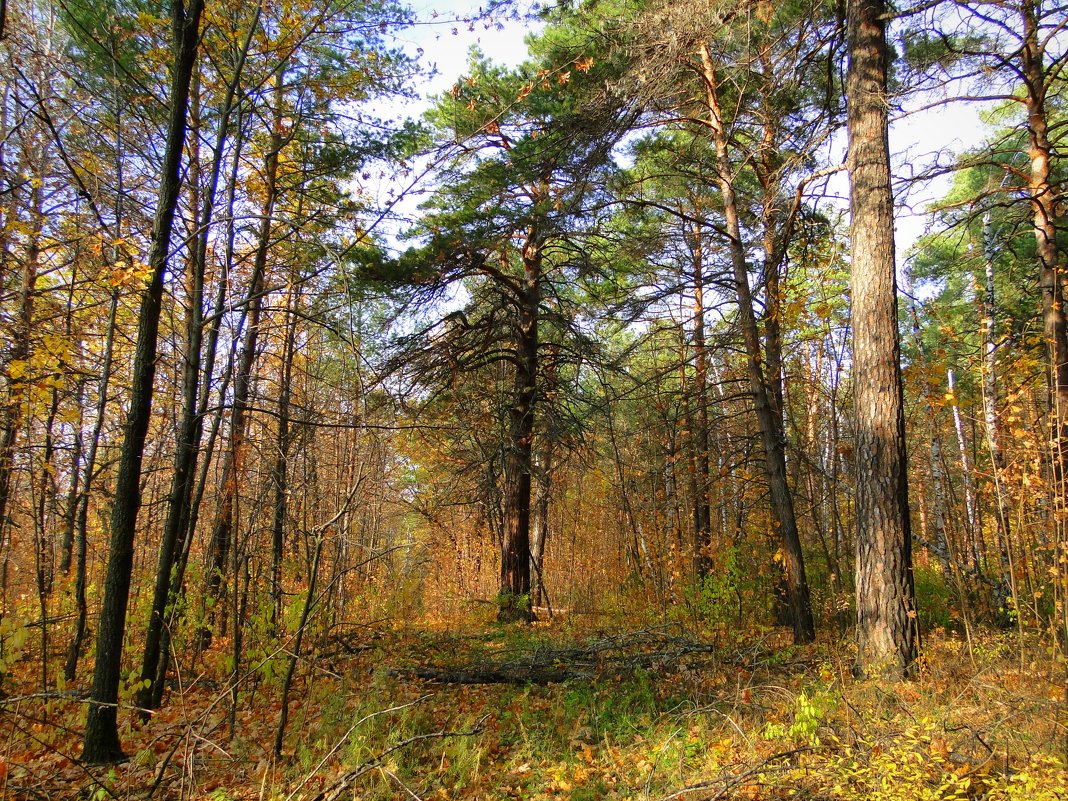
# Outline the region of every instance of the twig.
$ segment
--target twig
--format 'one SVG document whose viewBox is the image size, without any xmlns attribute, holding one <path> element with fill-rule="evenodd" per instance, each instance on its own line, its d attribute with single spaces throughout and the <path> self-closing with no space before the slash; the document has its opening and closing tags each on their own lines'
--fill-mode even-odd
<svg viewBox="0 0 1068 801">
<path fill-rule="evenodd" d="M 810 746 L 805 746 L 778 753 L 771 756 L 737 774 L 728 778 L 721 789 L 714 795 L 710 797 L 705 801 L 718 801 L 726 796 L 726 794 L 745 781 L 763 770 L 772 763 L 784 760 L 802 753 L 816 750 Z M 661 798 L 660 801 L 673 801 L 691 793 L 710 789 L 723 780 L 723 777 L 714 779 L 685 787 Z"/>
<path fill-rule="evenodd" d="M 393 772 L 384 767 L 378 768 L 389 777 L 395 781 L 413 801 L 424 801 L 421 797 L 412 790 Z"/>
<path fill-rule="evenodd" d="M 78 767 L 97 787 L 101 789 L 111 798 L 118 799 L 117 795 L 105 782 L 95 775 L 78 759 L 56 748 L 54 744 L 47 742 L 29 730 L 18 724 L 17 720 L 12 720 L 12 738 L 16 730 L 26 737 L 49 750 L 60 754 L 72 764 Z M 10 771 L 4 778 L 3 797 L 7 798 L 8 783 L 10 776 Z M 9 737 L 9 749 L 11 740 Z"/>
<path fill-rule="evenodd" d="M 88 692 L 77 690 L 71 690 L 69 691 L 46 691 L 19 696 L 13 696 L 0 698 L 0 706 L 15 705 L 19 704 L 24 701 L 28 701 L 41 699 L 56 700 L 70 700 L 84 702 L 88 700 Z"/>
<path fill-rule="evenodd" d="M 296 794 L 307 782 L 321 770 L 328 760 L 332 758 L 358 727 L 367 721 L 378 716 L 406 709 L 421 703 L 433 697 L 429 694 L 408 703 L 373 712 L 357 720 L 324 756 L 311 772 L 306 775 L 296 787 L 286 797 L 285 801 L 291 801 Z"/>
<path fill-rule="evenodd" d="M 381 752 L 370 760 L 345 773 L 330 786 L 314 797 L 311 801 L 337 801 L 355 780 L 374 769 L 382 767 L 382 761 L 389 755 L 399 750 L 415 743 L 434 739 L 441 739 L 464 736 L 473 736 L 481 733 L 483 724 L 489 715 L 487 714 L 478 720 L 470 730 L 464 731 L 442 731 L 419 735 L 408 738 Z M 290 801 L 292 794 L 286 800 Z"/>
</svg>

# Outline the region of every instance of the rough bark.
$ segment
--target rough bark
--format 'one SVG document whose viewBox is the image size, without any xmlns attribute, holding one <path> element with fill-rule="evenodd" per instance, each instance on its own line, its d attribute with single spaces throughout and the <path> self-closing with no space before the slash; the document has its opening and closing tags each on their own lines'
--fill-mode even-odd
<svg viewBox="0 0 1068 801">
<path fill-rule="evenodd" d="M 554 436 L 547 426 L 543 426 L 537 458 L 534 468 L 534 493 L 532 527 L 531 563 L 532 577 L 532 604 L 538 607 L 545 606 L 548 599 L 542 571 L 546 541 L 549 535 L 549 511 L 554 459 Z M 550 408 L 555 399 L 558 382 L 557 371 L 557 347 L 550 346 L 545 366 L 544 399 L 546 408 Z"/>
<path fill-rule="evenodd" d="M 913 672 L 918 647 L 908 502 L 903 399 L 897 317 L 893 205 L 889 160 L 887 84 L 888 54 L 884 18 L 888 9 L 884 0 L 851 0 L 848 5 L 847 119 L 849 138 L 848 166 L 851 185 L 852 309 L 856 492 L 856 585 L 858 672 L 903 677 Z"/>
<path fill-rule="evenodd" d="M 500 596 L 499 618 L 503 621 L 533 620 L 530 602 L 530 532 L 532 453 L 538 365 L 538 328 L 540 303 L 542 258 L 540 233 L 533 227 L 528 233 L 522 254 L 524 273 L 523 293 L 517 311 L 515 365 L 515 388 L 510 417 L 508 450 L 505 457 L 504 534 L 501 551 Z"/>
<path fill-rule="evenodd" d="M 1046 109 L 1047 85 L 1044 43 L 1040 40 L 1038 5 L 1034 0 L 1024 0 L 1019 8 L 1023 30 L 1023 39 L 1020 51 L 1029 142 L 1028 154 L 1030 161 L 1029 190 L 1039 270 L 1039 283 L 1050 367 L 1051 447 L 1054 480 L 1057 484 L 1057 492 L 1063 505 L 1068 490 L 1065 485 L 1065 468 L 1068 463 L 1068 317 L 1065 313 L 1055 223 L 1057 216 L 1055 205 L 1057 196 L 1051 175 L 1053 151 L 1049 138 L 1049 125 Z"/>
</svg>

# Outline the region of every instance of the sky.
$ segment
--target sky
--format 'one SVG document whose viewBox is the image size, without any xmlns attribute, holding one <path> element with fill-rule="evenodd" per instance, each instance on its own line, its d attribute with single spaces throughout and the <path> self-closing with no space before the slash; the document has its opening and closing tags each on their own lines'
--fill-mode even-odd
<svg viewBox="0 0 1068 801">
<path fill-rule="evenodd" d="M 396 40 L 414 54 L 421 47 L 424 67 L 436 67 L 437 73 L 418 88 L 425 98 L 446 90 L 465 72 L 470 48 L 476 45 L 493 61 L 513 67 L 524 60 L 527 52 L 524 38 L 533 28 L 528 24 L 501 18 L 469 24 L 455 21 L 479 13 L 480 6 L 467 0 L 441 0 L 437 2 L 413 4 L 414 16 L 421 24 L 398 32 Z"/>
<path fill-rule="evenodd" d="M 466 23 L 462 20 L 481 15 L 479 5 L 471 0 L 426 0 L 410 5 L 416 24 L 390 33 L 395 43 L 418 60 L 422 72 L 416 84 L 416 97 L 404 100 L 395 99 L 375 108 L 375 115 L 384 120 L 418 119 L 431 107 L 433 98 L 448 90 L 466 73 L 469 53 L 472 47 L 477 47 L 493 61 L 509 66 L 517 65 L 526 59 L 527 49 L 523 39 L 534 27 L 504 17 Z M 412 169 L 406 174 L 379 172 L 377 185 L 369 181 L 366 175 L 361 184 L 362 190 L 377 196 L 381 206 L 401 196 L 392 208 L 391 214 L 376 225 L 376 232 L 387 245 L 398 249 L 404 247 L 398 236 L 418 214 L 418 208 L 431 184 L 429 175 L 419 178 L 429 160 L 424 159 L 410 165 Z"/>
<path fill-rule="evenodd" d="M 532 29 L 530 24 L 501 18 L 469 25 L 459 21 L 479 12 L 479 5 L 468 0 L 440 0 L 412 5 L 414 16 L 420 24 L 396 33 L 397 42 L 414 55 L 421 51 L 420 60 L 426 70 L 433 70 L 418 87 L 420 98 L 397 105 L 392 111 L 401 116 L 419 117 L 429 106 L 431 97 L 447 90 L 465 73 L 470 47 L 477 46 L 493 61 L 510 66 L 521 63 L 528 53 L 523 39 Z M 895 165 L 895 180 L 909 175 L 937 153 L 959 153 L 979 144 L 985 134 L 978 108 L 972 105 L 957 103 L 910 115 L 892 123 L 890 135 Z M 933 181 L 909 186 L 906 194 L 903 182 L 899 181 L 898 208 L 896 218 L 896 236 L 899 267 L 903 264 L 909 248 L 924 233 L 927 222 L 926 207 L 947 192 L 952 178 L 944 177 Z M 846 205 L 848 196 L 848 181 L 842 173 L 830 182 L 828 190 Z M 419 201 L 402 203 L 402 214 L 414 214 Z"/>
</svg>

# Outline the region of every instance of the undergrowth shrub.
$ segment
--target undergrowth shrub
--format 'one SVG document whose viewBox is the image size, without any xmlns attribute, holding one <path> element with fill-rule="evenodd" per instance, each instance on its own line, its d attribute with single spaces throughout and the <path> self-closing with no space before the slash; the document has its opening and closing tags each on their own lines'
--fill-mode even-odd
<svg viewBox="0 0 1068 801">
<path fill-rule="evenodd" d="M 771 609 L 771 586 L 765 563 L 758 560 L 757 554 L 730 545 L 715 555 L 713 568 L 703 578 L 683 589 L 681 612 L 693 622 L 698 622 L 727 639 L 732 635 L 739 635 L 747 622 L 752 624 L 752 609 Z"/>
<path fill-rule="evenodd" d="M 1032 757 L 1023 769 L 1005 771 L 1001 761 L 991 758 L 980 764 L 972 764 L 952 756 L 934 721 L 928 720 L 907 728 L 893 740 L 842 747 L 834 757 L 806 761 L 804 771 L 823 776 L 824 789 L 832 798 L 847 801 L 961 801 L 981 798 L 985 801 L 1063 801 L 1068 791 L 1063 763 L 1054 756 L 1039 754 Z"/>
<path fill-rule="evenodd" d="M 763 732 L 765 739 L 774 739 L 791 740 L 800 744 L 813 746 L 820 745 L 818 730 L 830 714 L 837 709 L 841 697 L 836 691 L 816 688 L 801 691 L 796 700 L 792 723 L 788 726 L 782 723 L 770 722 L 765 725 Z"/>
<path fill-rule="evenodd" d="M 956 613 L 953 608 L 954 594 L 945 577 L 939 570 L 930 566 L 917 566 L 914 571 L 917 609 L 917 614 L 923 631 L 930 631 L 936 628 L 949 629 L 955 625 Z"/>
</svg>

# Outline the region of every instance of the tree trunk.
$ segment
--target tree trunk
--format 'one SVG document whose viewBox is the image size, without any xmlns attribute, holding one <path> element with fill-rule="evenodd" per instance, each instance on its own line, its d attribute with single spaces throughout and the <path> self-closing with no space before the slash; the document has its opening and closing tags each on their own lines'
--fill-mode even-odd
<svg viewBox="0 0 1068 801">
<path fill-rule="evenodd" d="M 696 408 L 694 437 L 696 469 L 696 490 L 694 498 L 695 554 L 696 573 L 699 579 L 706 577 L 713 566 L 712 557 L 711 512 L 709 496 L 711 484 L 710 461 L 710 445 L 708 411 L 708 361 L 705 332 L 703 233 L 699 225 L 693 225 L 691 251 L 694 293 L 693 322 L 694 356 L 694 383 Z"/>
<path fill-rule="evenodd" d="M 166 619 L 168 604 L 173 602 L 171 587 L 173 570 L 188 529 L 195 474 L 203 432 L 203 416 L 199 411 L 204 325 L 204 285 L 208 249 L 218 185 L 235 97 L 243 66 L 259 17 L 257 9 L 223 100 L 208 180 L 196 228 L 195 245 L 189 262 L 185 357 L 182 376 L 182 402 L 175 455 L 174 471 L 160 549 L 151 610 L 146 633 L 140 678 L 145 684 L 138 694 L 138 706 L 143 710 L 155 709 L 162 698 L 162 689 L 154 686 L 159 672 L 162 632 Z M 193 125 L 194 132 L 199 131 L 199 125 Z"/>
<path fill-rule="evenodd" d="M 68 648 L 64 669 L 65 680 L 69 682 L 74 680 L 85 636 L 87 624 L 87 562 L 88 506 L 95 475 L 97 457 L 105 418 L 111 373 L 118 307 L 119 291 L 113 287 L 111 294 L 100 381 L 98 390 L 93 427 L 90 437 L 81 490 L 78 499 L 75 526 L 76 533 L 75 586 L 76 619 L 74 633 Z M 122 230 L 117 223 L 116 230 Z"/>
<path fill-rule="evenodd" d="M 718 99 L 718 85 L 708 45 L 701 45 L 701 56 L 708 101 L 709 119 L 715 142 L 717 179 L 721 194 L 738 301 L 738 315 L 746 352 L 747 371 L 765 455 L 765 476 L 769 486 L 772 522 L 781 540 L 788 590 L 788 602 L 795 643 L 811 642 L 815 635 L 809 592 L 791 492 L 788 483 L 785 455 L 785 437 L 780 425 L 776 425 L 776 413 L 762 365 L 762 351 L 749 283 L 747 263 L 728 152 L 728 140 Z"/>
<path fill-rule="evenodd" d="M 64 676 L 67 683 L 74 680 L 87 628 L 87 550 L 88 506 L 96 469 L 96 461 L 105 420 L 111 374 L 118 311 L 119 287 L 111 286 L 102 365 L 97 394 L 93 427 L 90 437 L 81 489 L 77 499 L 77 507 L 74 513 L 74 540 L 76 547 L 75 593 L 76 613 L 75 629 L 68 648 L 64 668 Z M 113 232 L 116 243 L 120 242 L 123 234 L 125 191 L 123 171 L 124 145 L 122 120 L 124 103 L 116 77 L 113 73 L 113 107 L 115 130 L 114 148 L 116 183 Z M 119 245 L 114 243 L 110 254 L 115 264 L 126 258 Z M 113 70 L 117 71 L 117 59 L 112 59 Z M 112 40 L 112 57 L 115 49 Z"/>
<path fill-rule="evenodd" d="M 140 307 L 132 373 L 134 382 L 130 399 L 113 504 L 108 564 L 98 631 L 94 676 L 83 746 L 83 760 L 92 763 L 109 763 L 124 757 L 117 729 L 117 709 L 122 647 L 132 573 L 137 516 L 141 502 L 140 483 L 142 460 L 151 411 L 159 322 L 162 306 L 163 286 L 170 246 L 170 240 L 181 184 L 180 166 L 186 137 L 186 120 L 191 79 L 196 59 L 203 0 L 191 0 L 188 9 L 181 0 L 172 0 L 171 14 L 174 55 L 165 151 L 148 264 L 151 276 Z"/>
<path fill-rule="evenodd" d="M 284 678 L 280 703 L 280 714 L 273 747 L 273 753 L 276 758 L 281 757 L 285 732 L 288 720 L 288 701 L 297 665 L 300 661 L 303 640 L 309 619 L 315 604 L 319 571 L 325 535 L 323 531 L 318 531 L 309 573 L 309 581 L 293 646 Z"/>
<path fill-rule="evenodd" d="M 241 357 L 235 373 L 233 402 L 228 445 L 224 452 L 221 481 L 223 497 L 212 529 L 207 580 L 207 597 L 218 600 L 222 593 L 236 521 L 240 479 L 246 446 L 245 442 L 254 367 L 258 346 L 267 261 L 271 240 L 270 235 L 278 192 L 277 181 L 280 152 L 285 141 L 283 135 L 283 93 L 285 70 L 283 66 L 276 73 L 274 89 L 275 104 L 269 148 L 265 158 L 264 184 L 265 197 L 260 213 L 260 222 L 249 290 L 247 325 L 241 348 Z M 209 625 L 202 631 L 201 644 L 205 647 L 210 644 L 212 633 Z"/>
<path fill-rule="evenodd" d="M 929 448 L 929 485 L 931 494 L 928 504 L 923 481 L 919 488 L 921 515 L 922 537 L 919 541 L 940 563 L 947 578 L 953 574 L 954 560 L 951 554 L 947 532 L 944 463 L 940 422 L 939 405 L 935 400 L 936 388 L 930 376 L 931 369 L 922 337 L 919 313 L 912 292 L 911 277 L 906 267 L 903 277 L 905 290 L 909 297 L 909 312 L 913 342 L 917 352 L 917 361 L 920 368 L 925 417 L 931 428 Z M 934 540 L 929 538 L 928 527 L 933 528 Z"/>
<path fill-rule="evenodd" d="M 533 606 L 546 606 L 548 597 L 545 587 L 542 569 L 545 546 L 549 533 L 549 511 L 554 453 L 554 436 L 549 426 L 543 425 L 539 451 L 534 471 L 534 500 L 532 526 L 532 543 L 531 564 L 533 589 L 531 595 Z M 551 344 L 545 368 L 544 393 L 544 407 L 551 410 L 555 399 L 558 382 L 557 373 L 557 347 Z"/>
<path fill-rule="evenodd" d="M 970 560 L 969 569 L 976 577 L 981 574 L 981 564 L 976 541 L 976 537 L 979 527 L 978 513 L 972 464 L 964 434 L 963 422 L 956 396 L 954 371 L 950 368 L 947 372 L 947 382 L 957 443 L 961 459 L 962 479 L 965 505 L 966 535 Z"/>
<path fill-rule="evenodd" d="M 69 575 L 72 566 L 79 494 L 84 446 L 85 400 L 85 377 L 77 381 L 75 396 L 75 403 L 78 409 L 78 417 L 74 425 L 72 448 L 70 479 L 63 521 L 63 533 L 61 538 L 59 571 L 65 576 Z"/>
<path fill-rule="evenodd" d="M 907 481 L 903 397 L 897 317 L 893 206 L 889 160 L 887 84 L 888 55 L 884 18 L 888 9 L 884 0 L 849 0 L 848 11 L 847 121 L 849 137 L 848 166 L 851 184 L 852 308 L 856 483 L 856 600 L 858 627 L 858 671 L 902 678 L 915 670 L 917 638 Z"/>
<path fill-rule="evenodd" d="M 546 437 L 535 467 L 535 486 L 533 511 L 531 559 L 532 583 L 533 587 L 531 595 L 533 606 L 545 607 L 547 596 L 542 572 L 545 547 L 549 532 L 549 505 L 551 485 L 553 449 L 551 441 Z"/>
<path fill-rule="evenodd" d="M 39 266 L 39 250 L 42 222 L 43 185 L 36 180 L 31 191 L 32 229 L 24 258 L 18 297 L 18 309 L 12 330 L 12 344 L 2 369 L 7 381 L 7 395 L 0 411 L 0 544 L 8 544 L 7 531 L 10 513 L 9 506 L 14 473 L 16 445 L 20 428 L 23 424 L 23 404 L 29 384 L 28 366 L 27 361 L 30 355 Z"/>
<path fill-rule="evenodd" d="M 689 382 L 686 367 L 688 361 L 685 330 L 680 325 L 679 334 L 679 356 L 678 360 L 679 386 L 686 433 L 686 460 L 687 482 L 693 527 L 689 557 L 690 577 L 691 584 L 696 587 L 699 576 L 699 551 L 700 535 L 697 515 L 693 513 L 696 509 L 697 499 L 700 493 L 697 462 L 698 443 L 696 434 L 697 426 L 693 399 L 689 390 Z M 684 541 L 680 545 L 680 556 L 686 559 Z M 682 532 L 680 525 L 680 537 Z"/>
<path fill-rule="evenodd" d="M 1051 448 L 1054 477 L 1061 505 L 1066 501 L 1065 468 L 1068 463 L 1068 318 L 1063 307 L 1063 294 L 1059 272 L 1060 263 L 1056 239 L 1056 191 L 1051 178 L 1053 149 L 1049 140 L 1048 121 L 1045 104 L 1048 87 L 1045 74 L 1044 47 L 1039 38 L 1038 11 L 1035 0 L 1024 0 L 1019 7 L 1023 29 L 1023 45 L 1020 51 L 1028 125 L 1030 169 L 1029 184 L 1044 322 L 1050 362 Z"/>
<path fill-rule="evenodd" d="M 980 294 L 980 310 L 983 345 L 982 401 L 985 438 L 991 461 L 991 469 L 995 496 L 999 577 L 994 594 L 993 604 L 997 618 L 1003 625 L 1009 625 L 1008 604 L 1011 593 L 1010 560 L 1008 552 L 1011 530 L 1008 488 L 1004 479 L 1006 464 L 1000 441 L 1000 428 L 997 407 L 997 332 L 994 275 L 995 245 L 990 211 L 983 215 L 982 245 L 984 260 L 984 292 Z"/>
<path fill-rule="evenodd" d="M 272 478 L 274 497 L 272 512 L 272 561 L 271 568 L 272 626 L 277 627 L 282 613 L 282 564 L 284 556 L 285 530 L 288 502 L 288 457 L 291 437 L 290 426 L 291 383 L 297 319 L 296 310 L 299 299 L 299 285 L 294 280 L 290 286 L 287 298 L 286 308 L 288 315 L 285 326 L 282 360 L 282 375 L 278 405 L 278 426 L 275 443 L 276 450 Z"/>
<path fill-rule="evenodd" d="M 160 632 L 159 653 L 149 708 L 157 709 L 161 705 L 170 658 L 171 631 L 176 623 L 180 600 L 185 591 L 184 578 L 215 448 L 233 368 L 233 354 L 231 350 L 218 388 L 216 408 L 208 438 L 199 457 L 200 465 L 191 500 L 179 525 L 180 534 L 184 539 L 175 543 L 175 558 L 170 581 L 165 622 Z M 212 308 L 216 311 L 208 328 L 202 361 L 200 385 L 201 389 L 196 415 L 201 427 L 206 419 L 212 394 L 212 381 L 220 331 L 224 317 L 222 311 L 229 286 L 229 276 L 234 260 L 236 229 L 234 218 L 235 198 L 243 139 L 239 136 L 235 142 L 228 185 L 226 213 L 226 235 L 223 261 Z M 238 117 L 235 127 L 241 130 L 241 108 L 237 106 Z M 243 317 L 236 330 L 243 330 Z"/>
<path fill-rule="evenodd" d="M 531 621 L 533 617 L 530 601 L 530 527 L 532 452 L 538 364 L 538 331 L 542 258 L 540 233 L 533 226 L 528 233 L 522 254 L 525 278 L 522 297 L 519 303 L 516 329 L 515 378 L 515 393 L 510 415 L 508 451 L 505 458 L 504 535 L 501 552 L 499 615 L 501 621 Z"/>
</svg>

